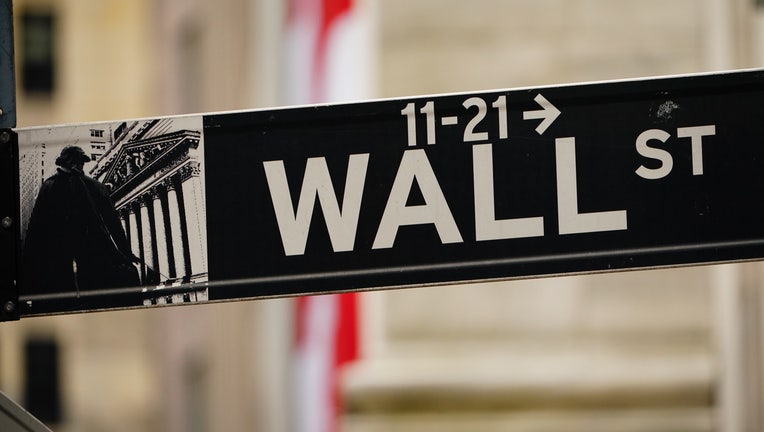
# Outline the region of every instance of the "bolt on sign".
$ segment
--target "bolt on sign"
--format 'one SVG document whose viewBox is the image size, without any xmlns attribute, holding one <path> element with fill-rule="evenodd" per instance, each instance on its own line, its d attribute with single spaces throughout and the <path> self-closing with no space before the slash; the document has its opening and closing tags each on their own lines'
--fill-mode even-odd
<svg viewBox="0 0 764 432">
<path fill-rule="evenodd" d="M 2 151 L 13 155 L 2 184 L 5 199 L 17 204 L 3 230 L 13 232 L 14 266 L 2 268 L 15 283 L 4 294 L 6 317 L 412 286 L 760 259 L 764 254 L 764 108 L 764 71 L 748 71 L 406 98 L 337 105 L 323 105 L 11 130 Z"/>
</svg>

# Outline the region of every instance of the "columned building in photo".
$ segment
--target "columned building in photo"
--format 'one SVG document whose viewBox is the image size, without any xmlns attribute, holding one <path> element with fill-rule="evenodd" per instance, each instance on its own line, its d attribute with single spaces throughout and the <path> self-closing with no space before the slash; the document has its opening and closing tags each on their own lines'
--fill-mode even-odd
<svg viewBox="0 0 764 432">
<path fill-rule="evenodd" d="M 201 282 L 207 280 L 206 219 L 203 177 L 201 167 L 201 133 L 197 130 L 173 130 L 172 119 L 124 122 L 113 130 L 113 144 L 90 172 L 110 189 L 112 199 L 119 214 L 134 255 L 141 259 L 141 277 L 144 284 L 170 284 L 176 282 Z"/>
</svg>

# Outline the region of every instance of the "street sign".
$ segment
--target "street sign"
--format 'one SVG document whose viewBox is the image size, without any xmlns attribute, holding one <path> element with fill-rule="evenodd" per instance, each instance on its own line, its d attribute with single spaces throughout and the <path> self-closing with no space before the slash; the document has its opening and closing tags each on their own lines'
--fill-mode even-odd
<svg viewBox="0 0 764 432">
<path fill-rule="evenodd" d="M 324 105 L 15 130 L 18 146 L 18 235 L 22 243 L 17 269 L 20 316 L 357 290 L 749 260 L 764 258 L 764 108 L 764 70 L 407 98 L 334 105 Z M 86 175 L 77 175 L 77 161 Z"/>
</svg>

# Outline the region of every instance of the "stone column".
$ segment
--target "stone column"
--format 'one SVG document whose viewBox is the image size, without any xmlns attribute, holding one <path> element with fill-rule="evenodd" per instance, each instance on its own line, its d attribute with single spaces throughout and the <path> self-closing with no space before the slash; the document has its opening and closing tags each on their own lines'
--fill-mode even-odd
<svg viewBox="0 0 764 432">
<path fill-rule="evenodd" d="M 121 222 L 126 236 L 127 244 L 130 245 L 131 243 L 130 220 L 130 213 L 127 207 L 123 207 L 118 210 Z"/>
<path fill-rule="evenodd" d="M 156 187 L 152 189 L 152 208 L 154 219 L 155 238 L 156 244 L 157 267 L 156 269 L 161 275 L 162 280 L 169 276 L 169 271 L 167 244 L 167 239 L 165 227 L 165 219 L 160 196 L 161 196 L 161 190 Z"/>
<path fill-rule="evenodd" d="M 131 251 L 134 255 L 139 256 L 138 234 L 137 227 L 137 220 L 133 207 L 129 205 L 125 207 L 127 212 L 127 220 L 128 220 L 126 232 L 128 242 L 131 248 Z"/>
<path fill-rule="evenodd" d="M 143 229 L 143 221 L 141 217 L 140 205 L 136 202 L 131 202 L 130 207 L 131 213 L 135 220 L 135 224 L 132 225 L 131 246 L 134 254 L 140 258 L 141 262 L 140 269 L 141 280 L 143 283 L 146 279 L 145 267 L 142 263 L 146 261 L 146 256 L 144 252 L 144 240 L 142 235 Z"/>
<path fill-rule="evenodd" d="M 179 212 L 179 217 L 181 237 L 183 249 L 182 259 L 184 279 L 189 279 L 192 273 L 189 242 L 188 235 L 188 229 L 186 217 L 185 200 L 185 192 L 182 186 L 182 168 L 173 178 L 176 188 L 176 195 Z"/>
<path fill-rule="evenodd" d="M 181 225 L 185 223 L 181 206 L 182 200 L 182 192 L 178 187 L 181 182 L 170 179 L 168 182 L 167 197 L 170 222 L 170 230 L 174 255 L 174 262 L 176 273 L 176 277 L 186 276 L 184 258 L 187 249 L 184 244 Z"/>
<path fill-rule="evenodd" d="M 170 207 L 168 198 L 169 182 L 165 182 L 159 190 L 160 204 L 162 211 L 162 224 L 165 237 L 164 242 L 166 246 L 168 277 L 173 278 L 177 277 L 175 256 L 176 256 L 172 235 L 172 221 L 170 213 Z"/>
<path fill-rule="evenodd" d="M 139 199 L 139 208 L 142 224 L 141 231 L 143 258 L 145 264 L 153 267 L 153 264 L 155 260 L 155 251 L 152 243 L 152 222 L 149 215 L 150 198 L 146 196 L 141 196 Z"/>
<path fill-rule="evenodd" d="M 157 222 L 154 211 L 154 203 L 157 199 L 157 197 L 154 189 L 153 188 L 146 192 L 144 196 L 149 223 L 148 225 L 149 229 L 149 242 L 152 253 L 151 256 L 151 261 L 148 263 L 155 272 L 160 272 L 159 263 L 159 257 L 157 229 Z"/>
<path fill-rule="evenodd" d="M 198 162 L 192 160 L 181 170 L 183 194 L 185 205 L 185 214 L 192 274 L 207 273 L 207 260 L 206 255 L 207 251 L 206 214 L 204 191 Z"/>
</svg>

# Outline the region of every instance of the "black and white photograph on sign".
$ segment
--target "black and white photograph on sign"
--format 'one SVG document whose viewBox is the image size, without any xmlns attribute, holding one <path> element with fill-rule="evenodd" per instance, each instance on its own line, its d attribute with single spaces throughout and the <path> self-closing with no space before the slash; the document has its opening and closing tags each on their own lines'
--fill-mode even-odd
<svg viewBox="0 0 764 432">
<path fill-rule="evenodd" d="M 91 291 L 143 286 L 145 292 L 208 281 L 203 138 L 201 118 L 196 116 L 75 125 L 67 127 L 28 129 L 19 134 L 19 161 L 22 256 L 20 289 L 22 296 L 56 294 L 79 296 Z M 146 297 L 144 305 L 208 300 L 205 289 L 167 296 Z"/>
</svg>

